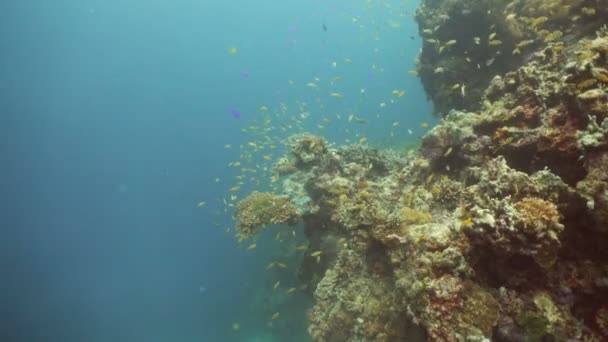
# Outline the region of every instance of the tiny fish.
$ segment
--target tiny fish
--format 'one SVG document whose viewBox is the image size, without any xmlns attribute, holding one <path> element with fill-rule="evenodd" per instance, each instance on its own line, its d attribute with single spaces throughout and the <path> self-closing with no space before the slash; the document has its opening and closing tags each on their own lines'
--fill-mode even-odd
<svg viewBox="0 0 608 342">
<path fill-rule="evenodd" d="M 279 318 L 280 314 L 281 313 L 277 312 L 273 314 L 271 318 L 271 320 L 275 320 L 275 319 Z"/>
<path fill-rule="evenodd" d="M 320 256 L 322 253 L 322 251 L 318 250 L 319 251 L 315 251 L 311 253 L 311 256 L 314 257 Z"/>
<path fill-rule="evenodd" d="M 276 290 L 280 285 L 280 281 L 277 281 L 273 286 L 273 290 Z"/>
<path fill-rule="evenodd" d="M 250 245 L 247 247 L 248 252 L 249 251 L 254 250 L 257 246 L 258 245 L 254 243 Z"/>
<path fill-rule="evenodd" d="M 471 217 L 469 217 L 465 219 L 461 222 L 464 226 L 468 226 L 472 224 L 473 220 Z"/>
<path fill-rule="evenodd" d="M 230 113 L 234 118 L 239 119 L 241 117 L 241 113 L 238 110 L 234 109 L 230 109 Z"/>
</svg>

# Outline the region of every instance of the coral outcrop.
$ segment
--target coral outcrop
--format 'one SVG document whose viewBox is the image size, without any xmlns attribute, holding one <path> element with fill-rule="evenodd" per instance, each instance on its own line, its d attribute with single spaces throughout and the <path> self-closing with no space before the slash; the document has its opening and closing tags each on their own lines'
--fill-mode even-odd
<svg viewBox="0 0 608 342">
<path fill-rule="evenodd" d="M 599 28 L 608 8 L 593 0 L 509 1 L 447 1 L 425 0 L 416 14 L 426 41 L 420 58 L 419 73 L 425 87 L 444 119 L 423 137 L 419 154 L 404 155 L 360 145 L 334 147 L 318 136 L 298 135 L 288 141 L 289 153 L 275 165 L 275 176 L 285 196 L 257 193 L 242 201 L 237 212 L 239 233 L 246 237 L 257 233 L 264 223 L 288 223 L 301 216 L 310 245 L 298 272 L 300 281 L 305 283 L 316 303 L 309 313 L 311 338 L 320 341 L 608 341 L 608 118 L 608 28 Z"/>
<path fill-rule="evenodd" d="M 272 193 L 254 192 L 240 202 L 239 203 L 235 214 L 237 221 L 236 227 L 240 238 L 245 239 L 259 233 L 263 226 L 271 224 L 285 224 L 292 225 L 296 223 L 299 217 L 299 213 L 296 207 L 287 196 L 280 196 Z"/>
</svg>

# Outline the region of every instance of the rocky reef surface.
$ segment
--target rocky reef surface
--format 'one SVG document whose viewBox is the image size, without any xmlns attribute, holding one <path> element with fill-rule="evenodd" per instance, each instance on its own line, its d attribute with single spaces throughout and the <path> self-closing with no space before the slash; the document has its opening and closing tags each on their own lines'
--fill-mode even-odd
<svg viewBox="0 0 608 342">
<path fill-rule="evenodd" d="M 419 75 L 438 110 L 445 119 L 424 136 L 418 153 L 404 154 L 357 145 L 333 147 L 321 137 L 305 134 L 289 139 L 289 153 L 275 164 L 274 173 L 281 185 L 280 194 L 255 193 L 242 201 L 235 216 L 243 238 L 259 233 L 263 224 L 302 222 L 310 245 L 299 269 L 299 279 L 307 285 L 316 305 L 309 312 L 309 333 L 314 341 L 608 341 L 608 171 L 608 29 L 602 26 L 608 9 L 597 1 L 438 1 L 426 0 L 417 13 L 422 35 L 430 35 L 420 57 Z M 474 49 L 482 43 L 501 50 L 484 48 Z M 477 22 L 464 25 L 473 16 Z"/>
</svg>

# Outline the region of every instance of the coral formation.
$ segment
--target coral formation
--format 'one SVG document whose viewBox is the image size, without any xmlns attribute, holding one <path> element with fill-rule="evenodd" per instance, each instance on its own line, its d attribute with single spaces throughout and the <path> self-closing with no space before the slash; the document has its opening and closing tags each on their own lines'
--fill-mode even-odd
<svg viewBox="0 0 608 342">
<path fill-rule="evenodd" d="M 238 234 L 242 238 L 248 238 L 258 233 L 264 225 L 273 224 L 287 224 L 294 225 L 299 217 L 299 213 L 296 207 L 287 196 L 280 196 L 270 193 L 254 192 L 239 202 L 236 212 Z"/>
<path fill-rule="evenodd" d="M 314 341 L 599 341 L 608 339 L 608 188 L 608 94 L 608 29 L 599 27 L 608 10 L 593 0 L 471 1 L 424 0 L 416 15 L 425 41 L 418 68 L 422 82 L 444 119 L 423 137 L 419 154 L 404 155 L 360 145 L 333 147 L 322 138 L 306 134 L 288 139 L 289 153 L 275 164 L 275 175 L 284 196 L 256 192 L 239 204 L 237 214 L 240 236 L 252 236 L 266 223 L 292 223 L 301 216 L 310 245 L 297 274 L 316 302 L 309 313 L 309 333 Z"/>
</svg>

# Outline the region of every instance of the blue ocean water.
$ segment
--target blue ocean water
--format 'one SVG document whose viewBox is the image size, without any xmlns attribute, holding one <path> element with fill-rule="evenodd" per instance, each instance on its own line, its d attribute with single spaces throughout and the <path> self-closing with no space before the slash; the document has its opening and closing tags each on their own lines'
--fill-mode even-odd
<svg viewBox="0 0 608 342">
<path fill-rule="evenodd" d="M 2 238 L 0 242 L 2 341 L 307 341 L 306 312 L 312 301 L 303 290 L 292 296 L 279 295 L 272 284 L 297 287 L 297 256 L 285 261 L 290 265 L 286 271 L 265 270 L 267 263 L 280 253 L 272 231 L 260 237 L 255 251 L 247 251 L 234 237 L 232 214 L 234 207 L 222 204 L 240 171 L 227 165 L 238 160 L 253 137 L 242 129 L 259 124 L 267 114 L 258 109 L 264 105 L 285 130 L 276 129 L 269 134 L 288 134 L 296 122 L 303 128 L 337 143 L 368 138 L 368 144 L 394 148 L 416 141 L 433 121 L 419 79 L 411 74 L 421 43 L 413 16 L 417 1 L 276 1 L 272 0 L 219 2 L 186 0 L 69 1 L 23 1 L 0 3 L 0 79 L 0 129 Z M 264 185 L 247 183 L 240 189 L 239 196 Z M 350 115 L 367 120 L 363 125 L 347 122 Z M 262 167 L 257 159 L 249 167 Z M 407 92 L 395 97 L 393 90 Z M 285 151 L 279 148 L 273 158 Z"/>
</svg>

